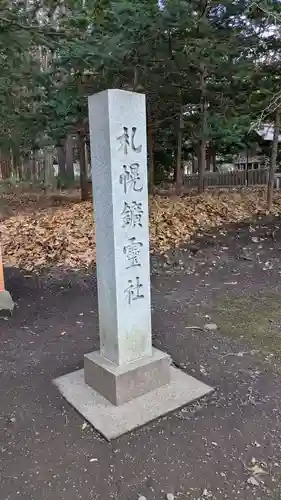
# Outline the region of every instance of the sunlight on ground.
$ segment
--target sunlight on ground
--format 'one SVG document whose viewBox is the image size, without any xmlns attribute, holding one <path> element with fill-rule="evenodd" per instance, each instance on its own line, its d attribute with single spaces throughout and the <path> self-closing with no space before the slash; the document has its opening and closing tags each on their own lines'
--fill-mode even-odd
<svg viewBox="0 0 281 500">
<path fill-rule="evenodd" d="M 230 296 L 224 297 L 215 304 L 213 312 L 213 317 L 216 321 L 222 334 L 233 338 L 234 337 L 238 340 L 243 340 L 250 344 L 253 348 L 260 349 L 266 353 L 271 353 L 276 354 L 281 363 L 281 312 L 280 293 L 269 291 L 262 294 L 254 295 L 244 295 L 240 297 Z"/>
</svg>

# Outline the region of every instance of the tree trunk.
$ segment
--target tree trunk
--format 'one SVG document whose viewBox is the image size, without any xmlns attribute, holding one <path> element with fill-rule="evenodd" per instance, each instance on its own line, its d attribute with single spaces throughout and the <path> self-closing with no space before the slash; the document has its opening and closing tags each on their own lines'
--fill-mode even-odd
<svg viewBox="0 0 281 500">
<path fill-rule="evenodd" d="M 32 158 L 32 178 L 33 182 L 36 182 L 37 178 L 37 168 L 36 153 L 37 152 L 33 151 Z"/>
<path fill-rule="evenodd" d="M 29 157 L 30 156 L 25 156 L 27 157 L 24 157 L 23 163 L 22 180 L 28 182 L 32 181 L 31 180 L 31 161 Z"/>
<path fill-rule="evenodd" d="M 1 153 L 0 154 L 0 161 L 2 178 L 5 179 L 9 179 L 11 175 L 11 159 L 10 154 L 8 154 L 3 152 Z"/>
<path fill-rule="evenodd" d="M 23 180 L 23 159 L 21 156 L 20 158 L 17 169 L 18 175 L 18 180 L 21 181 Z"/>
<path fill-rule="evenodd" d="M 16 149 L 12 151 L 12 159 L 13 169 L 14 175 L 17 180 L 21 180 L 21 159 L 19 153 L 20 152 Z"/>
<path fill-rule="evenodd" d="M 206 160 L 207 126 L 207 113 L 206 90 L 206 71 L 203 65 L 200 72 L 200 86 L 201 94 L 200 113 L 201 127 L 199 145 L 199 163 L 198 192 L 203 193 L 205 188 L 204 184 L 204 180 L 206 167 Z"/>
<path fill-rule="evenodd" d="M 81 197 L 81 201 L 85 201 L 89 199 L 89 193 L 88 186 L 87 171 L 86 162 L 84 132 L 79 130 L 78 135 L 79 159 L 80 167 L 80 179 Z"/>
<path fill-rule="evenodd" d="M 211 171 L 211 143 L 209 142 L 206 148 L 206 171 Z"/>
<path fill-rule="evenodd" d="M 91 157 L 90 140 L 88 135 L 86 135 L 84 141 L 85 139 L 85 151 L 87 176 L 88 184 L 90 178 L 92 183 L 92 174 Z M 90 191 L 91 193 L 91 190 Z"/>
<path fill-rule="evenodd" d="M 176 195 L 180 195 L 182 188 L 183 181 L 182 170 L 182 141 L 183 119 L 183 107 L 181 106 L 179 118 L 178 138 L 177 141 L 177 150 L 176 171 Z"/>
<path fill-rule="evenodd" d="M 53 149 L 50 147 L 46 147 L 44 151 L 44 188 L 46 193 L 50 188 L 52 190 L 54 187 L 55 181 L 53 163 Z"/>
<path fill-rule="evenodd" d="M 154 168 L 155 168 L 154 161 L 154 145 L 153 126 L 151 109 L 151 105 L 149 97 L 148 97 L 146 101 L 146 110 L 148 123 L 147 130 L 147 136 L 148 158 L 148 187 L 149 193 L 153 194 L 154 188 L 155 177 L 155 173 Z M 135 78 L 137 76 L 136 72 L 135 74 Z"/>
<path fill-rule="evenodd" d="M 84 136 L 84 143 L 85 157 L 86 173 L 87 177 L 87 181 L 88 181 L 89 175 L 89 150 L 87 146 L 87 143 L 86 136 Z"/>
<path fill-rule="evenodd" d="M 149 162 L 148 169 L 148 176 L 149 192 L 153 194 L 154 186 L 154 154 L 153 141 L 153 137 L 152 124 L 148 124 L 148 133 L 147 131 L 148 137 L 147 135 L 148 143 L 148 158 Z"/>
<path fill-rule="evenodd" d="M 198 187 L 198 191 L 199 193 L 203 193 L 205 188 L 204 181 L 206 165 L 206 141 L 204 138 L 199 141 L 199 145 L 198 166 L 199 170 Z"/>
<path fill-rule="evenodd" d="M 65 150 L 64 146 L 57 146 L 58 167 L 58 188 L 64 188 L 66 183 L 66 157 Z"/>
<path fill-rule="evenodd" d="M 216 160 L 216 147 L 214 143 L 211 143 L 211 158 L 212 170 L 214 173 L 217 169 Z"/>
<path fill-rule="evenodd" d="M 70 133 L 67 137 L 65 145 L 65 149 L 66 169 L 67 179 L 70 184 L 74 182 L 74 177 L 73 156 L 73 139 L 71 134 Z"/>
<path fill-rule="evenodd" d="M 268 182 L 267 193 L 267 208 L 269 212 L 272 210 L 273 198 L 274 176 L 276 169 L 278 150 L 278 146 L 280 127 L 280 113 L 281 109 L 277 108 L 275 112 L 274 129 L 271 153 Z"/>
</svg>

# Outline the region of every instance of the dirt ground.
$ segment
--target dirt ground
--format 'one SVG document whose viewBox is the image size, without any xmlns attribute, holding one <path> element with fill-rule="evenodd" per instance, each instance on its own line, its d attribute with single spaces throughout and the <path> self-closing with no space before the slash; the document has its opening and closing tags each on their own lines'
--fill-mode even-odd
<svg viewBox="0 0 281 500">
<path fill-rule="evenodd" d="M 98 347 L 98 322 L 95 272 L 68 273 L 37 276 L 11 268 L 7 268 L 7 286 L 17 303 L 13 317 L 0 322 L 1 351 L 0 356 L 1 373 L 0 394 L 1 408 L 0 423 L 1 445 L 1 500 L 75 500 L 136 499 L 143 494 L 148 500 L 165 498 L 166 493 L 173 493 L 178 499 L 195 500 L 276 500 L 281 498 L 281 323 L 280 292 L 281 254 L 281 221 L 268 219 L 256 223 L 224 228 L 217 232 L 200 235 L 186 246 L 160 256 L 152 255 L 153 345 L 171 354 L 174 364 L 217 389 L 212 395 L 109 443 L 84 422 L 83 418 L 63 399 L 52 383 L 52 379 L 82 366 L 83 354 Z M 205 331 L 205 323 L 216 323 L 217 331 Z"/>
</svg>

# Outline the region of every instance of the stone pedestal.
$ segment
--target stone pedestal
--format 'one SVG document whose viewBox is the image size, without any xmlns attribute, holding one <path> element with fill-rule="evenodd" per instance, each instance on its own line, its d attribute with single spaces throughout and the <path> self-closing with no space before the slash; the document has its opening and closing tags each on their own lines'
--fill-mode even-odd
<svg viewBox="0 0 281 500">
<path fill-rule="evenodd" d="M 11 314 L 13 311 L 14 307 L 14 303 L 10 294 L 5 288 L 4 275 L 4 268 L 2 260 L 1 247 L 0 248 L 0 313 L 4 313 L 4 314 L 8 312 Z"/>
<path fill-rule="evenodd" d="M 10 294 L 7 290 L 3 290 L 1 291 L 0 292 L 0 311 L 2 314 L 5 313 L 9 312 L 11 315 L 14 309 L 14 303 Z"/>
<path fill-rule="evenodd" d="M 94 352 L 84 356 L 84 364 L 85 382 L 90 386 L 101 394 L 114 405 L 119 405 L 141 396 L 146 393 L 156 389 L 170 382 L 170 357 L 165 353 L 153 348 L 152 355 L 130 363 L 125 365 L 118 366 L 110 362 L 98 352 Z"/>
</svg>

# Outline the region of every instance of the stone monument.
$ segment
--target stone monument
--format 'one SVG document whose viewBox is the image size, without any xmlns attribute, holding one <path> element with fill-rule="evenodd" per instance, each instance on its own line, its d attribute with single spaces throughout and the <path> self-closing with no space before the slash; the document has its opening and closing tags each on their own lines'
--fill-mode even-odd
<svg viewBox="0 0 281 500">
<path fill-rule="evenodd" d="M 146 118 L 145 95 L 130 93 L 119 90 L 111 90 L 89 97 L 92 162 L 92 178 L 94 209 L 96 225 L 96 246 L 99 312 L 100 352 L 85 356 L 85 382 L 115 404 L 121 404 L 169 382 L 169 356 L 152 348 L 151 330 L 150 279 L 148 221 L 147 167 L 146 162 Z"/>
<path fill-rule="evenodd" d="M 170 356 L 152 347 L 151 328 L 150 280 L 148 214 L 146 122 L 145 95 L 119 90 L 108 90 L 89 97 L 89 112 L 94 213 L 96 228 L 96 245 L 99 315 L 100 350 L 84 356 L 84 370 L 61 377 L 55 381 L 64 396 L 107 438 L 115 437 L 208 393 L 211 388 L 171 366 Z"/>
</svg>

